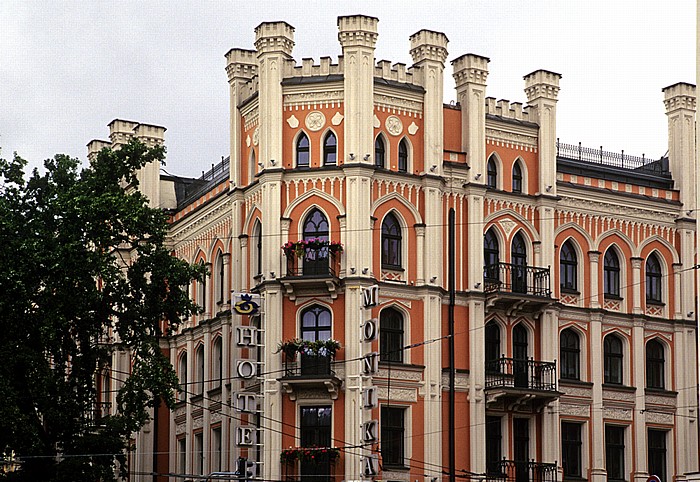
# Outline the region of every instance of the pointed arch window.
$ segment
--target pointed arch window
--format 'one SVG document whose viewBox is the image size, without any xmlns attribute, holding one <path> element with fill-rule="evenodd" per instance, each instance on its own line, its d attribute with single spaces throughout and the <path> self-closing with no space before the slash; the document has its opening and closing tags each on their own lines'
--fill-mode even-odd
<svg viewBox="0 0 700 482">
<path fill-rule="evenodd" d="M 262 253 L 263 249 L 262 242 L 263 240 L 262 225 L 258 219 L 255 224 L 253 229 L 255 244 L 255 271 L 256 276 L 262 274 Z"/>
<path fill-rule="evenodd" d="M 187 396 L 188 386 L 188 369 L 187 354 L 185 351 L 180 357 L 178 369 L 179 374 L 180 387 L 179 400 L 182 401 L 186 400 Z"/>
<path fill-rule="evenodd" d="M 407 141 L 404 139 L 402 139 L 399 144 L 398 149 L 398 172 L 408 172 L 408 165 L 409 151 Z"/>
<path fill-rule="evenodd" d="M 385 168 L 385 158 L 386 154 L 385 143 L 383 139 L 382 135 L 378 135 L 375 141 L 375 166 L 378 168 Z"/>
<path fill-rule="evenodd" d="M 306 216 L 303 227 L 303 235 L 305 241 L 314 240 L 328 241 L 329 237 L 329 225 L 326 217 L 319 209 L 315 208 Z M 315 275 L 328 274 L 329 266 L 328 258 L 329 254 L 327 247 L 313 248 L 307 247 L 303 259 L 303 275 Z"/>
<path fill-rule="evenodd" d="M 404 321 L 403 316 L 398 310 L 391 308 L 383 309 L 380 315 L 380 361 L 403 363 L 404 329 Z"/>
<path fill-rule="evenodd" d="M 567 328 L 560 333 L 560 359 L 561 363 L 560 370 L 560 377 L 563 379 L 576 380 L 580 380 L 580 338 L 574 330 Z"/>
<path fill-rule="evenodd" d="M 487 372 L 496 373 L 500 372 L 499 361 L 501 357 L 501 342 L 500 329 L 497 323 L 493 321 L 491 321 L 485 324 L 485 358 L 486 370 Z"/>
<path fill-rule="evenodd" d="M 662 303 L 662 276 L 661 265 L 656 254 L 651 254 L 646 261 L 645 270 L 646 292 L 646 301 L 653 303 Z"/>
<path fill-rule="evenodd" d="M 217 277 L 216 280 L 217 304 L 220 305 L 224 303 L 224 288 L 225 274 L 224 259 L 223 254 L 220 250 L 217 255 L 216 268 Z"/>
<path fill-rule="evenodd" d="M 529 372 L 528 367 L 528 359 L 529 353 L 527 329 L 523 325 L 522 323 L 518 323 L 513 329 L 513 369 L 514 383 L 516 387 L 527 387 L 529 383 L 528 376 Z"/>
<path fill-rule="evenodd" d="M 222 346 L 222 341 L 221 337 L 217 337 L 214 342 L 212 346 L 212 383 L 214 388 L 219 388 L 222 384 L 223 367 Z"/>
<path fill-rule="evenodd" d="M 604 340 L 604 383 L 620 385 L 623 383 L 623 349 L 622 342 L 618 336 L 610 334 L 606 336 Z"/>
<path fill-rule="evenodd" d="M 310 148 L 309 139 L 307 135 L 302 132 L 297 139 L 296 144 L 296 166 L 302 168 L 309 167 L 310 155 Z"/>
<path fill-rule="evenodd" d="M 577 291 L 577 259 L 576 252 L 571 242 L 567 241 L 562 246 L 560 253 L 560 287 L 562 291 Z"/>
<path fill-rule="evenodd" d="M 323 156 L 324 161 L 323 163 L 325 166 L 337 164 L 337 139 L 334 133 L 329 131 L 324 139 Z"/>
<path fill-rule="evenodd" d="M 250 184 L 254 179 L 255 175 L 258 171 L 258 166 L 257 166 L 255 150 L 251 148 L 250 163 L 249 169 L 250 177 L 248 181 Z"/>
<path fill-rule="evenodd" d="M 490 280 L 499 281 L 499 247 L 498 240 L 491 227 L 484 236 L 484 276 L 486 280 Z"/>
<path fill-rule="evenodd" d="M 527 261 L 526 246 L 523 238 L 520 232 L 517 232 L 513 238 L 511 246 L 511 275 L 512 291 L 516 293 L 527 293 Z"/>
<path fill-rule="evenodd" d="M 646 346 L 646 366 L 647 388 L 661 389 L 665 389 L 665 376 L 664 378 L 665 362 L 664 347 L 658 340 L 650 340 Z"/>
<path fill-rule="evenodd" d="M 613 248 L 609 248 L 606 252 L 604 259 L 604 295 L 615 297 L 620 297 L 620 262 L 617 254 Z"/>
<path fill-rule="evenodd" d="M 400 224 L 393 213 L 389 213 L 385 217 L 382 224 L 381 239 L 382 248 L 381 263 L 383 268 L 392 269 L 401 269 L 401 259 L 402 237 Z"/>
<path fill-rule="evenodd" d="M 204 347 L 200 345 L 195 352 L 196 372 L 196 383 L 195 388 L 198 395 L 202 394 L 204 390 L 205 376 L 205 362 Z"/>
<path fill-rule="evenodd" d="M 331 339 L 332 318 L 330 310 L 324 306 L 314 305 L 304 310 L 301 315 L 301 339 L 308 341 L 323 341 Z M 331 358 L 330 354 L 319 351 L 318 354 L 301 352 L 301 375 L 326 375 L 331 373 Z"/>
<path fill-rule="evenodd" d="M 493 189 L 497 189 L 498 181 L 498 173 L 497 168 L 496 161 L 493 155 L 489 157 L 487 165 L 487 187 Z"/>
<path fill-rule="evenodd" d="M 521 193 L 523 188 L 523 177 L 522 168 L 519 161 L 516 161 L 513 166 L 512 173 L 512 192 L 517 193 Z"/>
<path fill-rule="evenodd" d="M 206 312 L 207 310 L 207 295 L 207 275 L 206 273 L 202 275 L 202 280 L 197 282 L 197 287 L 196 300 L 199 306 Z M 198 262 L 201 266 L 205 265 L 204 261 L 203 259 Z"/>
</svg>

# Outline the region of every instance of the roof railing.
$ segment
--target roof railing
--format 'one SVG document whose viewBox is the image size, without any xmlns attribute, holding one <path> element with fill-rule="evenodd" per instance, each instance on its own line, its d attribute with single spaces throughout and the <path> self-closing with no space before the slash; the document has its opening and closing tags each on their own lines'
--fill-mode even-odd
<svg viewBox="0 0 700 482">
<path fill-rule="evenodd" d="M 624 150 L 617 152 L 604 151 L 602 146 L 598 149 L 595 148 L 583 147 L 579 141 L 578 145 L 561 143 L 557 137 L 557 157 L 591 164 L 595 164 L 614 168 L 632 171 L 641 171 L 656 174 L 669 174 L 667 158 L 660 158 L 659 160 L 646 158 L 643 153 L 641 157 L 625 154 Z"/>
</svg>

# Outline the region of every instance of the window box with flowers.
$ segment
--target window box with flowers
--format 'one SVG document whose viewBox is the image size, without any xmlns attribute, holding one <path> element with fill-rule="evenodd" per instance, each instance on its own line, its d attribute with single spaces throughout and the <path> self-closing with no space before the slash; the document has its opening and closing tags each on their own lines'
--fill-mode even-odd
<svg viewBox="0 0 700 482">
<path fill-rule="evenodd" d="M 315 252 L 320 250 L 327 249 L 331 254 L 335 255 L 343 252 L 343 244 L 337 241 L 331 241 L 320 238 L 312 238 L 295 241 L 287 241 L 281 248 L 287 258 L 294 257 L 301 258 L 307 251 L 311 251 Z"/>
<path fill-rule="evenodd" d="M 334 463 L 340 456 L 340 449 L 333 447 L 291 447 L 282 451 L 280 459 L 282 463 L 291 465 L 298 461 L 305 463 L 317 464 Z"/>
<path fill-rule="evenodd" d="M 341 347 L 340 342 L 334 339 L 313 341 L 303 340 L 299 338 L 295 338 L 278 344 L 277 349 L 275 353 L 283 352 L 288 360 L 292 361 L 296 358 L 296 353 L 302 353 L 307 355 L 324 356 L 329 356 L 335 358 L 336 353 Z"/>
</svg>

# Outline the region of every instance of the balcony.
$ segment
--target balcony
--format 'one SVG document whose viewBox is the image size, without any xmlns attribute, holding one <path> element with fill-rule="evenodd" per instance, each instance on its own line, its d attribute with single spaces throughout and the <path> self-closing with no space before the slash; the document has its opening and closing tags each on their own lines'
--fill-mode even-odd
<svg viewBox="0 0 700 482">
<path fill-rule="evenodd" d="M 104 418 L 110 415 L 111 409 L 111 402 L 95 402 L 92 408 L 85 412 L 85 422 L 87 426 L 95 428 L 102 427 L 105 425 Z"/>
<path fill-rule="evenodd" d="M 289 396 L 291 400 L 296 400 L 299 389 L 304 389 L 325 388 L 328 392 L 333 400 L 337 399 L 340 388 L 342 382 L 331 368 L 333 357 L 331 354 L 325 354 L 303 353 L 291 360 L 286 354 L 284 365 L 285 375 L 279 379 L 283 389 Z"/>
<path fill-rule="evenodd" d="M 289 448 L 282 451 L 281 457 L 284 473 L 284 480 L 291 482 L 330 482 L 335 479 L 335 466 L 340 456 L 340 450 L 336 448 L 326 447 L 299 447 L 295 448 Z"/>
<path fill-rule="evenodd" d="M 530 359 L 522 360 L 510 358 L 500 358 L 486 363 L 485 380 L 485 385 L 484 389 L 487 396 L 487 405 L 492 406 L 503 403 L 506 410 L 512 410 L 518 406 L 527 405 L 535 409 L 539 409 L 558 398 L 561 394 L 557 389 L 557 374 L 555 362 L 546 362 Z"/>
<path fill-rule="evenodd" d="M 500 461 L 492 464 L 487 462 L 487 473 L 486 480 L 491 481 L 514 482 L 556 482 L 557 478 L 557 465 L 530 461 L 516 461 L 504 459 Z"/>
<path fill-rule="evenodd" d="M 305 292 L 312 293 L 320 288 L 327 289 L 333 299 L 337 298 L 337 290 L 339 283 L 337 272 L 339 256 L 337 252 L 330 250 L 328 246 L 303 248 L 301 256 L 298 251 L 286 251 L 285 255 L 287 259 L 286 275 L 280 279 L 288 295 L 292 301 L 301 293 Z"/>
<path fill-rule="evenodd" d="M 498 262 L 484 267 L 484 291 L 487 295 L 487 306 L 503 309 L 512 313 L 517 311 L 528 313 L 537 312 L 555 301 L 551 296 L 550 279 L 550 268 L 537 267 Z"/>
</svg>

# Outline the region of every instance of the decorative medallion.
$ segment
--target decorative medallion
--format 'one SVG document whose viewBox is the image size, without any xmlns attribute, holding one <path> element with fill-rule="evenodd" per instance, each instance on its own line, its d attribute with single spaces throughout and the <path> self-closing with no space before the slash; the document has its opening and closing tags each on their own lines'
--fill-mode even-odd
<svg viewBox="0 0 700 482">
<path fill-rule="evenodd" d="M 250 147 L 251 143 L 251 140 L 250 135 L 247 135 L 246 139 L 246 143 L 247 147 Z"/>
<path fill-rule="evenodd" d="M 416 122 L 412 122 L 407 129 L 410 135 L 415 135 L 419 128 L 415 123 Z"/>
<path fill-rule="evenodd" d="M 314 132 L 322 129 L 326 122 L 324 114 L 318 111 L 313 111 L 306 116 L 305 123 L 306 126 L 309 130 Z"/>
<path fill-rule="evenodd" d="M 299 124 L 299 120 L 293 115 L 291 115 L 286 121 L 291 128 L 297 128 Z"/>
<path fill-rule="evenodd" d="M 257 146 L 259 142 L 259 127 L 255 129 L 253 133 L 253 137 L 252 140 L 253 144 Z"/>
<path fill-rule="evenodd" d="M 344 117 L 340 112 L 337 112 L 333 117 L 331 121 L 334 126 L 335 126 L 339 125 L 342 121 Z"/>
<path fill-rule="evenodd" d="M 374 128 L 378 128 L 381 126 L 381 122 L 379 118 L 378 118 L 376 114 L 374 116 L 374 125 L 373 123 Z"/>
<path fill-rule="evenodd" d="M 401 120 L 396 116 L 392 115 L 387 118 L 385 122 L 385 126 L 387 130 L 391 135 L 395 136 L 399 136 L 403 131 L 403 125 Z"/>
</svg>

